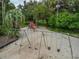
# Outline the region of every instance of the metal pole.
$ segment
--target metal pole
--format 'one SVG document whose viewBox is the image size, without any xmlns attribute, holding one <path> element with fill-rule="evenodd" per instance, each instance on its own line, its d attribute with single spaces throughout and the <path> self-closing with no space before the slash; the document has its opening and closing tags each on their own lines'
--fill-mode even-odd
<svg viewBox="0 0 79 59">
<path fill-rule="evenodd" d="M 45 48 L 47 48 L 45 37 L 45 35 L 43 31 L 42 34 L 44 42 Z"/>
<path fill-rule="evenodd" d="M 71 43 L 70 34 L 68 32 L 68 36 L 69 44 L 71 52 L 71 59 L 73 59 L 73 51 Z"/>
<path fill-rule="evenodd" d="M 27 38 L 28 42 L 30 46 L 29 48 L 33 47 L 32 46 L 29 38 L 28 37 L 27 33 L 25 32 L 27 31 L 24 31 Z"/>
<path fill-rule="evenodd" d="M 59 8 L 60 8 L 59 1 L 57 0 L 56 11 L 57 9 L 56 14 L 57 18 L 56 22 L 58 20 Z M 57 25 L 57 22 L 56 23 Z"/>
<path fill-rule="evenodd" d="M 40 59 L 40 53 L 41 55 L 40 51 L 41 53 L 41 49 L 42 39 L 43 39 L 41 35 L 41 37 L 40 44 L 38 54 L 38 59 Z"/>
</svg>

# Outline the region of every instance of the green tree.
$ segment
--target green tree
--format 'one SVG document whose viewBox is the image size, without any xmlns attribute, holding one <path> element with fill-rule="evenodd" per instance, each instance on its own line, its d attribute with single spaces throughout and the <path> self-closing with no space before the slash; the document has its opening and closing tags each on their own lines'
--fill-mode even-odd
<svg viewBox="0 0 79 59">
<path fill-rule="evenodd" d="M 5 18 L 5 16 L 7 12 L 8 11 L 12 9 L 16 9 L 15 8 L 14 4 L 10 3 L 10 0 L 2 0 L 2 2 L 0 2 L 0 35 L 3 35 L 4 33 L 4 31 L 3 24 L 4 26 L 3 22 Z"/>
<path fill-rule="evenodd" d="M 9 2 L 10 3 L 6 4 L 5 8 L 6 6 L 6 11 L 8 11 L 14 9 L 15 9 L 15 5 L 14 4 Z"/>
<path fill-rule="evenodd" d="M 0 26 L 2 23 L 2 2 L 0 2 Z"/>
</svg>

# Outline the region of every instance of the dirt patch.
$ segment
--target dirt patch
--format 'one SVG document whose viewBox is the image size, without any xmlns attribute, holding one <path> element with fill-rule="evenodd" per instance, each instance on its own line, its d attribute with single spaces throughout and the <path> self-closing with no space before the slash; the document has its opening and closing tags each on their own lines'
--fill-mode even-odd
<svg viewBox="0 0 79 59">
<path fill-rule="evenodd" d="M 15 37 L 11 38 L 7 36 L 0 36 L 0 49 L 4 47 L 17 40 Z"/>
</svg>

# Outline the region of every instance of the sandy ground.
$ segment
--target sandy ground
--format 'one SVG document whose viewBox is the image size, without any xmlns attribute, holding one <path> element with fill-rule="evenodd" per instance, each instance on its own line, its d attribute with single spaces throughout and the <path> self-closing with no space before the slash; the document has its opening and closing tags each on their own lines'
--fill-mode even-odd
<svg viewBox="0 0 79 59">
<path fill-rule="evenodd" d="M 37 29 L 37 30 L 36 32 L 30 31 L 30 30 L 26 28 L 22 28 L 20 32 L 21 34 L 19 40 L 11 44 L 0 50 L 0 59 L 79 59 L 79 52 L 78 54 L 79 50 L 79 40 L 78 38 L 70 37 L 69 37 L 71 42 L 72 52 L 71 54 L 71 50 L 69 42 L 68 36 L 63 34 L 49 31 L 47 29 L 43 28 L 39 29 L 41 28 Z"/>
</svg>

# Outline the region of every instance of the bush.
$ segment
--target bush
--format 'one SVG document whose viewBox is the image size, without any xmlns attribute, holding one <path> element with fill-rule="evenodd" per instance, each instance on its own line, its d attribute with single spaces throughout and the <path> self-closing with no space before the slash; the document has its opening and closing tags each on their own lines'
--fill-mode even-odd
<svg viewBox="0 0 79 59">
<path fill-rule="evenodd" d="M 59 28 L 70 29 L 79 29 L 79 13 L 72 14 L 68 12 L 62 12 L 57 15 L 59 16 L 53 15 L 49 18 L 49 24 L 51 24 L 51 25 Z"/>
<path fill-rule="evenodd" d="M 54 18 L 56 19 L 56 26 L 59 27 L 64 28 L 68 28 L 68 27 L 72 20 L 73 16 L 73 15 L 67 12 L 63 12 L 59 14 L 58 17 Z"/>
<path fill-rule="evenodd" d="M 18 30 L 22 27 L 26 26 L 25 25 L 25 20 L 24 16 L 23 16 L 21 11 L 19 10 L 14 10 L 16 9 L 8 11 L 5 17 L 5 19 L 3 25 L 4 31 L 7 36 L 7 34 L 10 35 L 11 37 L 14 36 L 12 37 L 18 36 L 16 35 L 20 32 L 16 30 Z"/>
<path fill-rule="evenodd" d="M 5 35 L 4 28 L 3 29 L 2 25 L 0 25 L 0 36 L 1 36 Z"/>
<path fill-rule="evenodd" d="M 43 19 L 41 19 L 37 21 L 38 25 L 43 26 L 47 25 L 46 24 L 46 21 Z"/>
<path fill-rule="evenodd" d="M 57 16 L 53 15 L 49 17 L 48 23 L 51 27 L 55 27 L 56 22 L 55 17 Z"/>
<path fill-rule="evenodd" d="M 70 29 L 79 29 L 79 13 L 78 13 L 74 14 L 73 18 L 74 17 L 70 23 L 68 27 Z"/>
</svg>

